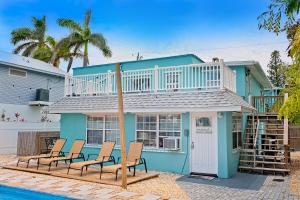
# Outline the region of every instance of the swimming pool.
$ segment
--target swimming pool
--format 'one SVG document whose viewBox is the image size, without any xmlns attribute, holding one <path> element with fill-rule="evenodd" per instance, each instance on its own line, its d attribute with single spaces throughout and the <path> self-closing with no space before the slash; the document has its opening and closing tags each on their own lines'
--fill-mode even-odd
<svg viewBox="0 0 300 200">
<path fill-rule="evenodd" d="M 0 200 L 72 200 L 74 199 L 62 196 L 54 195 L 41 192 L 38 192 L 30 190 L 12 187 L 1 185 L 0 186 Z"/>
</svg>

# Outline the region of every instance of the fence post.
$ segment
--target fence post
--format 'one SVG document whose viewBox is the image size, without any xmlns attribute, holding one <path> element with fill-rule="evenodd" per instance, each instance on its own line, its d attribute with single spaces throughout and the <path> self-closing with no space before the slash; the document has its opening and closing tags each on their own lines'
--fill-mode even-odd
<svg viewBox="0 0 300 200">
<path fill-rule="evenodd" d="M 113 85 L 112 80 L 112 74 L 111 70 L 109 70 L 107 76 L 107 92 L 106 90 L 107 94 L 111 94 L 112 92 L 112 83 Z"/>
<path fill-rule="evenodd" d="M 288 118 L 285 117 L 284 120 L 284 145 L 288 145 Z M 285 103 L 288 98 L 288 93 L 285 93 L 284 96 L 284 101 Z"/>
<path fill-rule="evenodd" d="M 224 89 L 224 64 L 225 66 L 223 59 L 220 59 L 220 89 Z"/>
<path fill-rule="evenodd" d="M 156 93 L 158 91 L 159 85 L 159 72 L 158 65 L 155 65 L 154 70 L 154 92 Z"/>
</svg>

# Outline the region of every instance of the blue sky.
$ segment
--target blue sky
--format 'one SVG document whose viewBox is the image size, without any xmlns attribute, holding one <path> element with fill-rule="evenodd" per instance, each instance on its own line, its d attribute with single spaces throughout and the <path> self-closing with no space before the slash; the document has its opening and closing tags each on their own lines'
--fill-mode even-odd
<svg viewBox="0 0 300 200">
<path fill-rule="evenodd" d="M 266 0 L 217 0 L 213 1 L 207 0 L 155 0 L 151 1 L 141 0 L 113 0 L 109 1 L 83 0 L 43 0 L 5 0 L 0 2 L 0 50 L 10 52 L 14 48 L 10 43 L 10 31 L 16 28 L 26 26 L 31 26 L 31 16 L 39 17 L 46 15 L 48 24 L 47 33 L 59 39 L 68 34 L 68 30 L 59 27 L 56 23 L 57 18 L 71 18 L 82 23 L 85 10 L 91 8 L 93 13 L 91 24 L 93 31 L 104 33 L 113 52 L 113 57 L 109 59 L 105 58 L 94 48 L 90 47 L 90 64 L 96 64 L 135 59 L 135 55 L 138 51 L 146 58 L 191 53 L 195 54 L 206 61 L 210 61 L 212 57 L 218 57 L 227 60 L 258 60 L 265 69 L 271 53 L 275 49 L 281 52 L 283 60 L 289 62 L 285 50 L 288 44 L 284 35 L 278 35 L 257 29 L 257 16 L 265 10 L 270 1 Z M 81 61 L 77 60 L 75 65 L 80 66 Z"/>
</svg>

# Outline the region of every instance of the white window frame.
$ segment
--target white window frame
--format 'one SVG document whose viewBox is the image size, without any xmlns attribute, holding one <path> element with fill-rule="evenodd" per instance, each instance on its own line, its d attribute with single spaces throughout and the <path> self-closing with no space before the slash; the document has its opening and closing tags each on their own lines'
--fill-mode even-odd
<svg viewBox="0 0 300 200">
<path fill-rule="evenodd" d="M 163 148 L 159 147 L 159 132 L 160 134 L 161 130 L 159 130 L 159 116 L 162 115 L 180 115 L 180 127 L 179 136 L 166 136 L 169 138 L 178 138 L 179 140 L 179 150 L 183 149 L 182 148 L 182 113 L 136 113 L 135 118 L 135 140 L 137 140 L 137 132 L 139 131 L 143 131 L 148 132 L 146 131 L 152 132 L 156 132 L 156 147 L 149 147 L 145 146 L 144 148 L 146 149 L 161 150 L 165 150 L 165 148 Z M 152 130 L 143 130 L 137 129 L 137 117 L 140 116 L 150 116 L 148 115 L 152 115 L 156 117 L 156 130 L 150 131 Z"/>
<path fill-rule="evenodd" d="M 232 143 L 232 147 L 233 151 L 235 151 L 240 150 L 243 144 L 242 137 L 243 139 L 242 128 L 243 121 L 243 117 L 242 113 L 238 112 L 233 112 L 232 115 L 232 142 L 233 142 L 234 133 L 236 133 L 237 137 L 236 144 L 236 148 L 233 147 L 234 144 Z M 237 123 L 237 120 L 233 118 L 236 117 L 240 117 L 240 118 Z M 236 126 L 236 130 L 235 131 L 233 126 L 235 122 L 236 123 L 235 128 Z M 239 145 L 239 139 L 241 139 L 241 145 Z M 239 131 L 239 127 L 240 125 L 240 129 Z"/>
<path fill-rule="evenodd" d="M 9 76 L 13 76 L 23 78 L 27 78 L 27 71 L 26 70 L 22 70 L 14 68 L 9 68 L 9 74 L 8 72 Z M 25 73 L 25 76 L 21 76 L 17 75 L 11 73 L 12 70 L 21 72 Z"/>
<path fill-rule="evenodd" d="M 120 128 L 118 129 L 106 129 L 106 116 L 113 116 L 120 117 L 116 114 L 112 114 L 106 113 L 107 114 L 95 115 L 86 115 L 86 145 L 88 146 L 92 146 L 92 147 L 96 146 L 97 147 L 101 147 L 102 145 L 106 140 L 106 130 L 119 130 L 119 135 L 120 133 Z M 90 117 L 103 117 L 103 129 L 94 129 L 96 130 L 101 130 L 103 131 L 102 144 L 89 144 L 88 141 L 88 130 L 93 130 L 93 129 L 89 129 L 88 126 L 88 118 Z M 115 147 L 119 147 L 120 145 L 116 143 Z"/>
</svg>

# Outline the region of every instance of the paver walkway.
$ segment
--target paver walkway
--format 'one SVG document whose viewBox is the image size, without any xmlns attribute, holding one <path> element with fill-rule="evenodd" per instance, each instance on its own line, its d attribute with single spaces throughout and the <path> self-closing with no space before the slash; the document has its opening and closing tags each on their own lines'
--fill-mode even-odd
<svg viewBox="0 0 300 200">
<path fill-rule="evenodd" d="M 291 194 L 289 185 L 290 181 L 290 176 L 283 177 L 279 176 L 265 176 L 264 182 L 261 185 L 261 178 L 255 179 L 256 178 L 240 180 L 246 182 L 253 182 L 253 180 L 257 180 L 257 184 L 262 186 L 258 188 L 250 186 L 249 185 L 249 189 L 242 188 L 248 183 L 241 183 L 242 187 L 237 187 L 239 179 L 236 183 L 231 183 L 235 181 L 234 180 L 230 182 L 222 181 L 222 179 L 211 180 L 193 180 L 194 178 L 188 178 L 192 180 L 187 180 L 187 178 L 181 178 L 176 182 L 187 192 L 191 199 L 200 200 L 212 199 L 233 200 L 251 200 L 255 199 L 294 200 L 300 200 L 300 197 Z M 272 179 L 283 179 L 283 182 L 276 182 Z M 257 176 L 255 175 L 248 175 L 251 176 Z M 256 183 L 250 184 L 252 185 Z"/>
<path fill-rule="evenodd" d="M 79 199 L 108 199 L 129 200 L 133 199 L 154 200 L 158 200 L 162 198 L 156 195 L 148 194 L 140 194 L 133 192 L 129 192 L 118 187 L 111 188 L 95 183 L 91 183 L 55 177 L 44 175 L 40 175 L 24 172 L 1 169 L 0 172 L 0 180 L 1 184 L 15 187 L 19 187 L 28 189 L 62 195 Z"/>
</svg>

